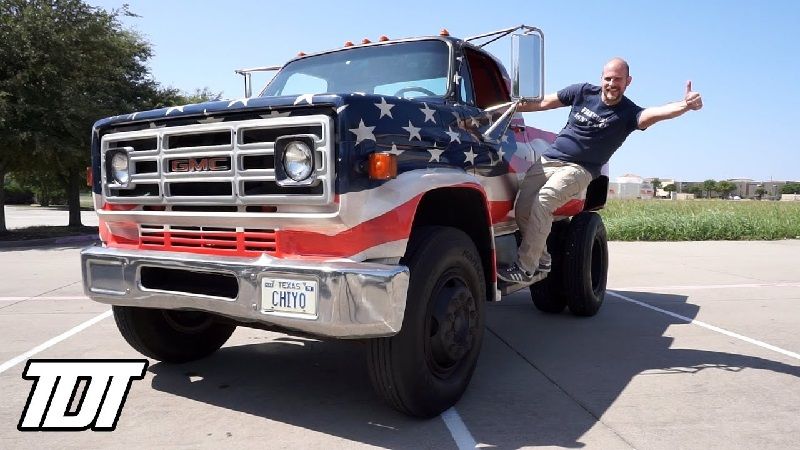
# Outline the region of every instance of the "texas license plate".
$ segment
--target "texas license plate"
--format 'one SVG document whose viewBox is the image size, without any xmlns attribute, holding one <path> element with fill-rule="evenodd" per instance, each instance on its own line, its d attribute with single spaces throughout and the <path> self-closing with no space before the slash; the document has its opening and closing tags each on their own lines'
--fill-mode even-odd
<svg viewBox="0 0 800 450">
<path fill-rule="evenodd" d="M 316 316 L 317 312 L 318 285 L 317 281 L 284 279 L 280 278 L 262 278 L 261 312 L 274 312 L 291 313 L 312 316 Z"/>
</svg>

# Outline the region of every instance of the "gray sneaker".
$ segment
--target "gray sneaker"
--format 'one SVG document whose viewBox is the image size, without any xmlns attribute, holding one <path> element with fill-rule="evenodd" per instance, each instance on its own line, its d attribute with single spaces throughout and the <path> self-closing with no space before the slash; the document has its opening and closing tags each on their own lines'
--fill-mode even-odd
<svg viewBox="0 0 800 450">
<path fill-rule="evenodd" d="M 497 275 L 500 279 L 510 283 L 520 284 L 531 284 L 533 281 L 533 274 L 523 269 L 516 263 L 499 269 Z"/>
<path fill-rule="evenodd" d="M 548 273 L 551 271 L 552 266 L 551 262 L 540 262 L 537 269 L 537 272 Z"/>
</svg>

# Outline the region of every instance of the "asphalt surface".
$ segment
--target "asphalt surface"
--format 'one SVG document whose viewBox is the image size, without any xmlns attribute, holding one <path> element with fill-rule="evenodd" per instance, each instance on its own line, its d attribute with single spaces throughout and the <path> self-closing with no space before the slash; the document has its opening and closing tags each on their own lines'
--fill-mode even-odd
<svg viewBox="0 0 800 450">
<path fill-rule="evenodd" d="M 6 222 L 6 226 L 8 230 L 36 226 L 48 225 L 52 226 L 67 226 L 69 221 L 69 215 L 68 210 L 64 207 L 39 207 L 16 205 L 5 205 Z M 82 224 L 86 226 L 98 226 L 98 215 L 93 211 L 81 211 L 81 216 Z"/>
<path fill-rule="evenodd" d="M 151 361 L 143 380 L 134 381 L 115 432 L 20 432 L 16 428 L 33 383 L 21 377 L 28 358 L 141 358 L 123 341 L 106 307 L 84 298 L 79 269 L 79 246 L 72 245 L 0 250 L 0 393 L 0 448 L 212 448 L 469 448 L 477 445 L 492 448 L 536 447 L 621 449 L 796 448 L 800 427 L 800 274 L 797 264 L 800 240 L 765 242 L 611 243 L 610 291 L 599 314 L 592 318 L 542 314 L 534 308 L 526 291 L 520 292 L 488 307 L 488 327 L 477 371 L 464 398 L 442 417 L 424 421 L 408 418 L 384 406 L 370 390 L 361 342 L 319 341 L 240 327 L 222 349 L 207 359 L 177 366 Z"/>
</svg>

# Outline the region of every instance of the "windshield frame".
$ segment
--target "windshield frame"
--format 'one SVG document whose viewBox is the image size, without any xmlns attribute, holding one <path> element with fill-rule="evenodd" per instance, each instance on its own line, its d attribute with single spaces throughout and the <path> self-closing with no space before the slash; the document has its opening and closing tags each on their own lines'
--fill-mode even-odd
<svg viewBox="0 0 800 450">
<path fill-rule="evenodd" d="M 426 41 L 437 41 L 444 42 L 447 46 L 448 50 L 448 54 L 446 88 L 445 93 L 440 97 L 446 101 L 454 99 L 454 85 L 453 78 L 455 67 L 455 54 L 456 50 L 453 39 L 433 36 L 429 37 L 422 37 L 402 39 L 345 47 L 307 55 L 295 58 L 285 63 L 275 75 L 264 87 L 259 93 L 257 97 L 276 97 L 264 95 L 271 85 L 278 77 L 278 75 L 294 62 L 320 56 L 339 52 L 368 47 L 372 47 L 397 44 L 402 43 Z"/>
</svg>

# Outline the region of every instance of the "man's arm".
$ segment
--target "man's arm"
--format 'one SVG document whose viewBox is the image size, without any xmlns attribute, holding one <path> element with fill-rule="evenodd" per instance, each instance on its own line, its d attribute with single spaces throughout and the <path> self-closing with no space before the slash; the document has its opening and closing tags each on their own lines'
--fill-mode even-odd
<svg viewBox="0 0 800 450">
<path fill-rule="evenodd" d="M 639 115 L 638 124 L 638 129 L 645 129 L 657 122 L 677 117 L 685 113 L 690 110 L 697 110 L 701 109 L 703 105 L 701 96 L 698 92 L 692 91 L 691 81 L 687 81 L 685 98 L 681 101 L 671 103 L 656 107 L 649 107 L 643 110 Z"/>
<path fill-rule="evenodd" d="M 552 93 L 544 96 L 541 100 L 535 101 L 528 101 L 524 100 L 520 102 L 517 108 L 517 112 L 533 112 L 553 109 L 565 106 L 558 98 L 557 93 Z"/>
</svg>

